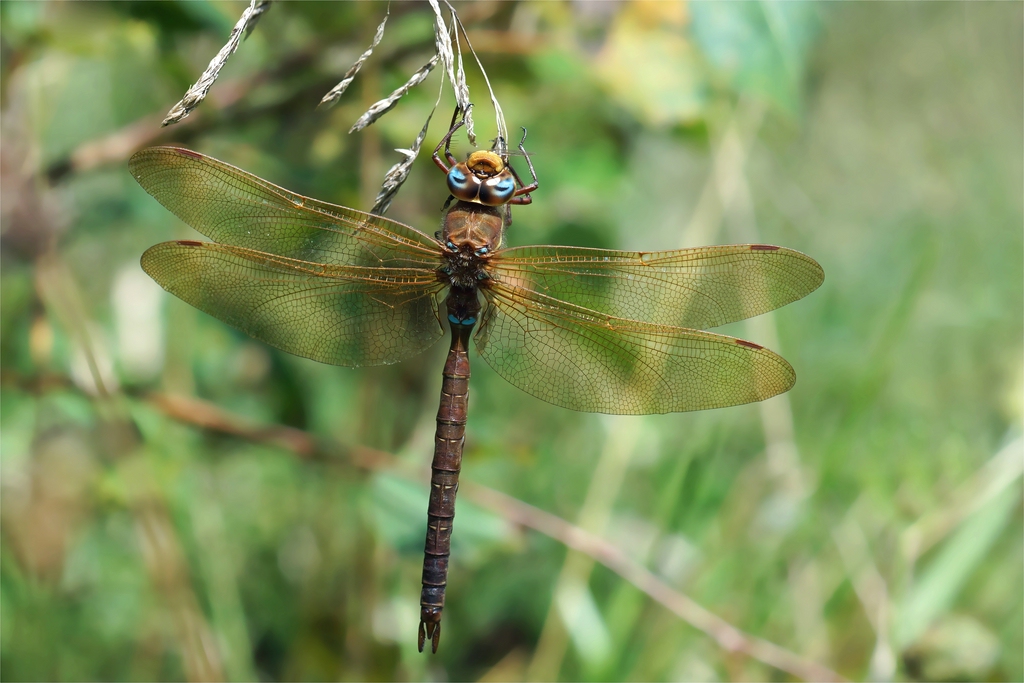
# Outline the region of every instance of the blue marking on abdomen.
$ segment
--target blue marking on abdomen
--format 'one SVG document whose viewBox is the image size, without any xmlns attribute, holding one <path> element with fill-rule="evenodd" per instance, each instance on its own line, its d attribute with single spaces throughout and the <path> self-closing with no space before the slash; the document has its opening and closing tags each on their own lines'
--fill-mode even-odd
<svg viewBox="0 0 1024 683">
<path fill-rule="evenodd" d="M 477 321 L 476 317 L 472 317 L 464 319 L 458 319 L 454 314 L 449 314 L 448 319 L 450 323 L 458 325 L 473 325 Z"/>
</svg>

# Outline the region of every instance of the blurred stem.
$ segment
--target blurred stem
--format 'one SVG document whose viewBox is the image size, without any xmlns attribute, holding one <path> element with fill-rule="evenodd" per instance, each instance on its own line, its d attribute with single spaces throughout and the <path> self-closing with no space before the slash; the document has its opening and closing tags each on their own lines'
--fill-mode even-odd
<svg viewBox="0 0 1024 683">
<path fill-rule="evenodd" d="M 44 305 L 65 329 L 84 356 L 93 382 L 92 391 L 101 417 L 108 420 L 123 416 L 123 407 L 116 404 L 106 386 L 97 356 L 98 350 L 90 334 L 88 322 L 84 315 L 84 305 L 70 271 L 54 251 L 47 251 L 37 261 L 35 270 L 36 278 L 36 289 Z"/>
<path fill-rule="evenodd" d="M 617 667 L 628 666 L 631 660 L 636 664 L 637 658 L 624 653 L 629 652 L 628 644 L 639 629 L 658 629 L 657 625 L 651 620 L 640 621 L 648 603 L 643 593 L 627 582 L 621 582 L 612 592 L 607 602 L 606 614 L 612 642 L 612 651 L 618 654 L 617 660 L 608 660 L 599 675 L 593 677 L 601 680 L 628 677 L 625 671 L 620 671 Z M 633 558 L 639 565 L 648 566 L 659 544 L 670 535 L 666 530 L 670 528 L 672 514 L 679 503 L 683 485 L 693 459 L 693 452 L 689 446 L 686 453 L 676 452 L 671 473 L 666 477 L 660 479 L 658 498 L 650 520 L 659 533 L 646 547 L 644 552 L 633 552 Z"/>
<path fill-rule="evenodd" d="M 886 387 L 886 383 L 893 371 L 894 354 L 892 350 L 901 340 L 907 327 L 913 319 L 912 311 L 925 291 L 938 257 L 938 244 L 929 236 L 919 249 L 911 269 L 909 263 L 905 284 L 897 289 L 889 302 L 888 309 L 878 311 L 879 323 L 871 327 L 877 331 L 870 349 L 863 353 L 861 380 L 846 392 L 845 403 L 841 412 L 841 418 L 827 441 L 827 451 L 821 455 L 822 459 L 836 461 L 848 456 L 842 450 L 849 450 L 851 444 L 860 443 L 859 435 L 865 420 L 878 405 L 878 397 Z"/>
<path fill-rule="evenodd" d="M 891 643 L 890 628 L 891 601 L 887 584 L 871 555 L 868 541 L 861 526 L 856 519 L 857 504 L 849 511 L 841 524 L 833 530 L 832 535 L 855 592 L 876 635 L 876 641 L 869 667 L 869 679 L 876 681 L 892 681 L 896 671 L 897 659 Z"/>
<path fill-rule="evenodd" d="M 196 332 L 196 317 L 193 310 L 176 300 L 168 301 L 169 309 L 167 313 L 168 326 L 166 330 L 174 330 L 173 334 L 167 334 L 166 358 L 159 382 L 165 391 L 187 394 L 195 393 L 195 376 L 189 350 L 195 346 L 193 342 Z"/>
<path fill-rule="evenodd" d="M 720 117 L 727 121 L 720 133 L 716 133 L 716 119 L 709 119 L 708 126 L 711 169 L 690 220 L 682 231 L 680 247 L 702 246 L 716 243 L 726 215 L 735 212 L 735 189 L 743 189 L 737 183 L 745 182 L 744 171 L 749 150 L 755 140 L 764 116 L 764 106 L 740 104 L 736 111 L 730 110 Z"/>
<path fill-rule="evenodd" d="M 753 243 L 760 241 L 752 192 L 745 171 L 750 149 L 756 138 L 765 114 L 764 105 L 741 103 L 717 139 L 713 141 L 713 172 L 710 181 L 714 186 L 722 210 L 717 222 L 727 228 L 727 240 Z M 758 403 L 765 439 L 768 470 L 777 480 L 777 488 L 792 504 L 798 503 L 808 491 L 794 439 L 794 427 L 791 407 L 787 394 Z M 750 334 L 760 343 L 781 354 L 781 350 L 774 314 L 767 313 L 745 321 Z"/>
<path fill-rule="evenodd" d="M 571 549 L 567 554 L 554 589 L 552 601 L 532 660 L 526 672 L 526 681 L 545 681 L 557 679 L 565 656 L 569 633 L 568 629 L 573 629 L 573 615 L 558 607 L 570 604 L 572 595 L 589 594 L 589 580 L 595 564 L 594 558 Z M 579 514 L 578 527 L 596 535 L 602 535 L 610 521 L 612 508 L 618 496 L 639 437 L 638 420 L 632 417 L 611 416 L 606 419 L 608 435 Z M 600 666 L 608 652 L 607 642 L 599 653 L 578 642 L 577 646 L 586 668 Z"/>
<path fill-rule="evenodd" d="M 736 107 L 709 121 L 709 141 L 712 169 L 690 221 L 683 232 L 682 246 L 717 243 L 719 234 L 725 229 L 727 242 L 737 241 L 747 243 L 760 242 L 753 195 L 746 173 L 747 162 L 766 113 L 765 105 L 751 100 L 741 100 Z M 791 403 L 786 393 L 758 403 L 764 437 L 767 470 L 773 479 L 771 497 L 761 502 L 768 528 L 781 531 L 764 537 L 763 543 L 779 543 L 785 532 L 798 517 L 797 509 L 813 488 L 812 479 L 804 470 L 795 440 L 795 429 Z M 774 314 L 768 313 L 746 321 L 747 334 L 758 343 L 782 354 Z M 803 605 L 802 612 L 817 611 L 823 615 L 824 605 L 807 605 L 808 596 L 794 593 L 792 601 Z M 717 119 L 726 122 L 721 126 L 716 126 Z"/>
<path fill-rule="evenodd" d="M 948 503 L 919 519 L 904 530 L 900 537 L 900 545 L 910 570 L 921 556 L 945 538 L 965 520 L 986 505 L 1019 479 L 1024 471 L 1024 437 L 1017 436 L 1011 440 L 966 481 L 953 492 Z"/>
<path fill-rule="evenodd" d="M 237 582 L 239 571 L 236 546 L 225 532 L 223 515 L 210 473 L 205 467 L 198 473 L 196 485 L 201 494 L 192 498 L 188 510 L 181 511 L 190 517 L 200 551 L 197 555 L 204 582 L 209 588 L 207 595 L 209 602 L 213 627 L 222 637 L 224 671 L 229 679 L 235 681 L 257 681 L 252 660 L 253 649 L 248 633 L 245 613 Z"/>
<path fill-rule="evenodd" d="M 101 365 L 98 360 L 101 340 L 93 339 L 89 333 L 89 320 L 71 271 L 55 252 L 50 251 L 40 257 L 36 265 L 36 287 L 42 301 L 82 350 L 92 374 L 95 404 L 100 420 L 99 430 L 108 465 L 116 466 L 131 480 L 129 505 L 133 514 L 141 552 L 155 593 L 162 598 L 176 629 L 179 650 L 186 675 L 190 681 L 215 681 L 224 679 L 219 649 L 193 590 L 181 542 L 168 512 L 166 502 L 153 474 L 136 426 L 130 417 L 123 396 L 116 387 L 104 381 Z"/>
</svg>

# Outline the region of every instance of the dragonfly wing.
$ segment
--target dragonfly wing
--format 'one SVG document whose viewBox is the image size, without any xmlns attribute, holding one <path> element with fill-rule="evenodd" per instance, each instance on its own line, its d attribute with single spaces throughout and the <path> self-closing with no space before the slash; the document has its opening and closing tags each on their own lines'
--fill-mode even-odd
<svg viewBox="0 0 1024 683">
<path fill-rule="evenodd" d="M 822 283 L 824 275 L 820 265 L 808 256 L 794 250 L 766 245 L 728 245 L 659 252 L 630 252 L 568 247 L 523 247 L 502 250 L 491 259 L 490 268 L 492 279 L 616 317 L 687 328 L 704 329 L 744 319 L 770 311 L 807 295 Z"/>
<path fill-rule="evenodd" d="M 181 241 L 161 243 L 147 250 L 142 257 L 142 268 L 168 291 L 197 308 L 254 337 L 287 352 L 329 364 L 351 366 L 391 364 L 423 351 L 444 334 L 438 316 L 436 293 L 443 287 L 431 271 L 385 268 L 333 267 L 290 259 L 240 247 L 203 242 Z"/>
<path fill-rule="evenodd" d="M 647 414 L 711 409 L 759 401 L 788 390 L 795 382 L 795 372 L 782 357 L 756 344 L 716 334 L 613 317 L 554 300 L 535 291 L 493 284 L 484 291 L 488 304 L 475 340 L 480 354 L 497 373 L 517 387 L 542 400 L 573 410 L 617 414 Z"/>
<path fill-rule="evenodd" d="M 305 261 L 339 265 L 411 267 L 427 264 L 438 265 L 438 247 L 434 240 L 410 227 L 389 219 L 298 195 L 223 162 L 189 150 L 171 147 L 154 147 L 137 152 L 129 163 L 130 171 L 143 188 L 187 224 L 215 241 Z"/>
</svg>

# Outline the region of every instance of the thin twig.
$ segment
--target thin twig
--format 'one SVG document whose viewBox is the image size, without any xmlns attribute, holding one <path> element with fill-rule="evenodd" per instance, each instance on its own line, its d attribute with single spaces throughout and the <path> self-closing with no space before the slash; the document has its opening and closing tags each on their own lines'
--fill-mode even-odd
<svg viewBox="0 0 1024 683">
<path fill-rule="evenodd" d="M 268 10 L 269 10 L 272 0 L 258 0 L 256 6 L 248 20 L 248 21 L 244 30 L 244 38 L 248 39 L 262 15 Z"/>
<path fill-rule="evenodd" d="M 342 80 L 321 99 L 319 106 L 333 104 L 338 100 L 355 78 L 365 61 L 372 55 L 373 51 L 382 39 L 386 23 L 389 17 L 389 8 L 384 18 L 378 26 L 374 37 L 368 49 L 364 51 L 352 66 L 347 71 Z"/>
<path fill-rule="evenodd" d="M 395 149 L 399 153 L 404 155 L 404 159 L 391 167 L 386 174 L 380 190 L 370 213 L 382 215 L 386 212 L 399 189 L 410 173 L 413 163 L 418 156 L 423 142 L 427 133 L 430 121 L 434 112 L 433 108 L 411 147 L 407 149 Z"/>
<path fill-rule="evenodd" d="M 262 427 L 240 416 L 225 411 L 210 403 L 176 394 L 152 394 L 149 400 L 165 414 L 175 419 L 207 429 L 287 449 L 305 459 L 315 457 L 322 449 L 316 439 L 306 432 L 283 425 L 275 425 Z"/>
<path fill-rule="evenodd" d="M 452 85 L 457 102 L 461 110 L 466 113 L 466 130 L 470 143 L 475 145 L 475 135 L 470 110 L 470 101 L 468 87 L 465 82 L 464 72 L 461 79 L 456 75 L 452 44 L 450 32 L 441 13 L 440 7 L 437 0 L 428 0 L 434 14 L 435 48 L 449 81 Z M 451 28 L 457 31 L 454 20 Z M 456 15 L 452 9 L 453 17 Z"/>
<path fill-rule="evenodd" d="M 357 121 L 350 129 L 349 133 L 360 131 L 373 123 L 388 111 L 394 107 L 398 100 L 414 87 L 424 80 L 437 64 L 438 56 L 434 55 L 427 63 L 411 76 L 406 83 L 391 93 L 388 97 L 373 104 Z"/>
<path fill-rule="evenodd" d="M 276 446 L 292 452 L 304 459 L 317 460 L 331 460 L 341 456 L 345 457 L 358 467 L 370 470 L 389 469 L 396 466 L 397 462 L 391 454 L 364 446 L 346 447 L 340 444 L 322 441 L 305 431 L 283 425 L 261 425 L 243 416 L 223 409 L 207 401 L 177 394 L 153 393 L 148 396 L 148 401 L 169 417 L 201 428 L 238 437 L 252 442 Z"/>
<path fill-rule="evenodd" d="M 467 32 L 461 20 L 450 3 L 445 0 L 446 4 L 452 11 L 456 21 L 476 62 L 487 86 L 490 98 L 495 111 L 496 119 L 496 125 L 499 139 L 503 141 L 507 141 L 507 130 L 503 112 L 495 94 L 486 72 L 479 57 L 470 40 Z"/>
<path fill-rule="evenodd" d="M 464 480 L 459 490 L 478 504 L 513 522 L 540 532 L 598 561 L 688 623 L 709 636 L 727 651 L 741 653 L 805 680 L 820 681 L 845 681 L 842 676 L 825 666 L 808 660 L 771 642 L 746 634 L 675 589 L 607 541 L 549 513 L 493 489 Z M 208 429 L 220 431 L 261 443 L 271 443 L 302 455 L 324 457 L 331 451 L 343 450 L 357 467 L 375 470 L 395 468 L 399 463 L 390 454 L 360 446 L 350 447 L 329 446 L 301 430 L 282 426 L 262 427 L 200 399 L 152 395 L 150 401 L 171 417 Z M 399 468 L 399 473 L 412 476 Z"/>
<path fill-rule="evenodd" d="M 473 118 L 473 110 L 464 68 L 461 45 L 457 25 L 457 15 L 453 8 L 451 12 L 457 59 L 457 67 L 455 71 L 455 80 L 453 84 L 456 99 L 462 109 L 467 138 L 471 144 L 476 145 L 475 124 Z"/>
<path fill-rule="evenodd" d="M 237 50 L 243 36 L 248 34 L 259 18 L 268 8 L 269 0 L 250 0 L 250 3 L 233 29 L 227 42 L 213 59 L 195 84 L 190 87 L 182 99 L 170 111 L 163 121 L 162 126 L 171 125 L 182 120 L 203 101 L 229 57 Z"/>
<path fill-rule="evenodd" d="M 406 158 L 392 166 L 386 174 L 374 203 L 371 213 L 382 215 L 387 211 L 394 197 L 407 178 L 411 170 L 413 163 L 418 156 L 429 127 L 432 116 L 440 102 L 443 91 L 444 82 L 441 78 L 437 98 L 420 132 L 409 149 L 396 149 L 396 151 L 404 155 Z"/>
<path fill-rule="evenodd" d="M 691 625 L 712 638 L 726 651 L 741 653 L 800 678 L 812 681 L 842 681 L 847 680 L 836 672 L 823 665 L 810 661 L 769 641 L 746 634 L 676 590 L 644 567 L 628 558 L 623 552 L 609 542 L 558 517 L 498 491 L 470 482 L 460 483 L 460 491 L 480 505 L 498 513 L 504 518 L 540 532 L 579 552 L 586 554 L 613 571 Z"/>
<path fill-rule="evenodd" d="M 456 80 L 454 69 L 454 59 L 450 35 L 446 24 L 440 10 L 437 0 L 427 0 L 435 13 L 434 22 L 435 44 L 436 51 L 448 76 L 449 80 L 455 88 Z M 458 98 L 458 91 L 456 95 Z"/>
</svg>

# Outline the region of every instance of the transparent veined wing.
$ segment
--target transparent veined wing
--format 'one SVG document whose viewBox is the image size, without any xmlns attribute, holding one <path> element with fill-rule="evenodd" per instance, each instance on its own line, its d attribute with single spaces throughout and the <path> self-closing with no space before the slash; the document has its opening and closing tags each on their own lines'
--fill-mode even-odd
<svg viewBox="0 0 1024 683">
<path fill-rule="evenodd" d="M 659 252 L 629 252 L 584 248 L 547 246 L 511 248 L 498 252 L 489 264 L 491 278 L 509 286 L 536 291 L 543 295 L 615 317 L 686 328 L 705 329 L 748 318 L 773 310 L 807 295 L 822 283 L 825 274 L 818 263 L 800 252 L 770 245 L 728 245 Z"/>
<path fill-rule="evenodd" d="M 437 308 L 437 293 L 444 287 L 431 270 L 418 269 L 327 265 L 297 260 L 230 245 L 193 241 L 162 242 L 146 251 L 142 258 L 143 270 L 173 295 L 255 338 L 287 352 L 329 364 L 354 366 L 396 363 L 427 348 L 443 335 Z"/>
<path fill-rule="evenodd" d="M 614 317 L 555 300 L 535 291 L 493 283 L 483 290 L 487 303 L 475 340 L 479 353 L 499 375 L 522 390 L 545 401 L 573 410 L 618 414 L 648 414 L 710 409 L 759 401 L 789 390 L 795 382 L 795 372 L 783 358 L 759 345 L 717 334 Z"/>
<path fill-rule="evenodd" d="M 438 267 L 438 243 L 417 230 L 386 218 L 323 202 L 291 192 L 228 164 L 189 150 L 172 147 L 154 147 L 137 152 L 128 163 L 131 173 L 145 190 L 179 218 L 217 243 L 233 245 L 304 261 L 340 265 L 398 267 Z"/>
</svg>

